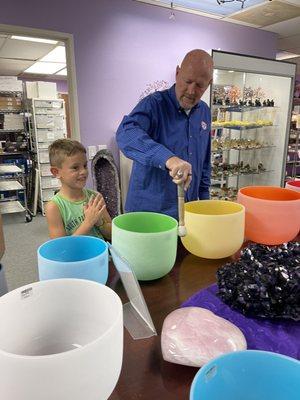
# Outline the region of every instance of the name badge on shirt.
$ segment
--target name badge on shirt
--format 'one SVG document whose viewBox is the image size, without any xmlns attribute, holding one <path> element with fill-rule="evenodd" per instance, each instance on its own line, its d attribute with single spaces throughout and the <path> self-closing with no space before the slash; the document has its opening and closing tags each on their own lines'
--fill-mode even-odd
<svg viewBox="0 0 300 400">
<path fill-rule="evenodd" d="M 203 121 L 202 120 L 201 125 L 202 129 L 205 130 L 207 129 L 207 124 Z"/>
</svg>

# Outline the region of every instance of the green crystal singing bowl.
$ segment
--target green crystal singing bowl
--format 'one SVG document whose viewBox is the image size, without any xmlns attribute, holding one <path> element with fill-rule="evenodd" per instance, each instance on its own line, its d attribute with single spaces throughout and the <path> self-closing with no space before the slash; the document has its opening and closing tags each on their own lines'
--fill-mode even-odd
<svg viewBox="0 0 300 400">
<path fill-rule="evenodd" d="M 128 261 L 135 273 L 138 280 L 152 280 L 160 278 L 168 273 L 174 265 L 176 257 L 177 247 L 177 236 L 178 224 L 175 219 L 166 215 L 152 212 L 132 212 L 115 217 L 112 222 L 112 246 L 117 250 L 120 255 Z"/>
</svg>

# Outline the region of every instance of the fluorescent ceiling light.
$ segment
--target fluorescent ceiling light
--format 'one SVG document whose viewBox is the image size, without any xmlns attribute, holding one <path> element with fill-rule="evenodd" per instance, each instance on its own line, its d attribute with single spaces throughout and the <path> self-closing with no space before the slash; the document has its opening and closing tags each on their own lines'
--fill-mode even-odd
<svg viewBox="0 0 300 400">
<path fill-rule="evenodd" d="M 66 63 L 65 47 L 63 46 L 57 46 L 52 50 L 45 56 L 38 61 L 45 62 L 51 62 Z"/>
<path fill-rule="evenodd" d="M 14 36 L 11 36 L 11 39 L 21 40 L 26 41 L 39 42 L 51 44 L 57 44 L 58 42 L 58 41 L 47 39 L 31 37 L 19 36 L 12 35 Z"/>
<path fill-rule="evenodd" d="M 56 75 L 67 76 L 67 68 L 65 68 L 55 74 Z"/>
<path fill-rule="evenodd" d="M 59 71 L 65 67 L 66 67 L 66 63 L 43 62 L 37 62 L 31 66 L 24 71 L 24 73 L 28 73 L 45 74 L 53 74 Z"/>
<path fill-rule="evenodd" d="M 300 57 L 300 54 L 297 54 L 285 51 L 281 51 L 276 54 L 276 60 L 284 60 L 294 58 Z"/>
</svg>

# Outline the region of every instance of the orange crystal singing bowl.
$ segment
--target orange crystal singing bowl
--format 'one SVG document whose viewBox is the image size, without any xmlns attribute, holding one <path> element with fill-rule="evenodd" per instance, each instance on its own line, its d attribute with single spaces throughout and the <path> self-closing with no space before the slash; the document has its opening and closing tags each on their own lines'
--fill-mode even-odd
<svg viewBox="0 0 300 400">
<path fill-rule="evenodd" d="M 202 200 L 190 202 L 185 204 L 185 224 L 187 231 L 187 235 L 181 238 L 183 244 L 188 251 L 196 256 L 211 259 L 218 259 L 230 256 L 236 252 L 242 245 L 244 238 L 245 216 L 245 208 L 239 204 L 230 201 L 210 200 Z"/>
<path fill-rule="evenodd" d="M 246 226 L 245 235 L 247 239 L 258 243 L 270 245 L 277 245 L 294 239 L 298 234 L 300 227 L 300 193 L 291 190 L 278 187 L 264 186 L 254 186 L 250 187 L 245 187 L 240 189 L 238 195 L 238 202 L 244 205 L 246 210 Z"/>
<path fill-rule="evenodd" d="M 287 188 L 285 189 L 295 190 L 293 191 L 300 192 L 300 180 L 291 180 L 287 182 L 285 187 Z"/>
</svg>

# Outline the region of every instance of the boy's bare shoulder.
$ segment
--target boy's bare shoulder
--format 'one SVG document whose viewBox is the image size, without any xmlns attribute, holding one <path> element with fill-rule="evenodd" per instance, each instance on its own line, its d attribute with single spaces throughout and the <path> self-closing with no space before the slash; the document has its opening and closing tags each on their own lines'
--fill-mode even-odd
<svg viewBox="0 0 300 400">
<path fill-rule="evenodd" d="M 58 211 L 59 211 L 59 209 L 57 205 L 54 201 L 51 200 L 47 202 L 45 207 L 46 213 L 52 213 Z"/>
</svg>

